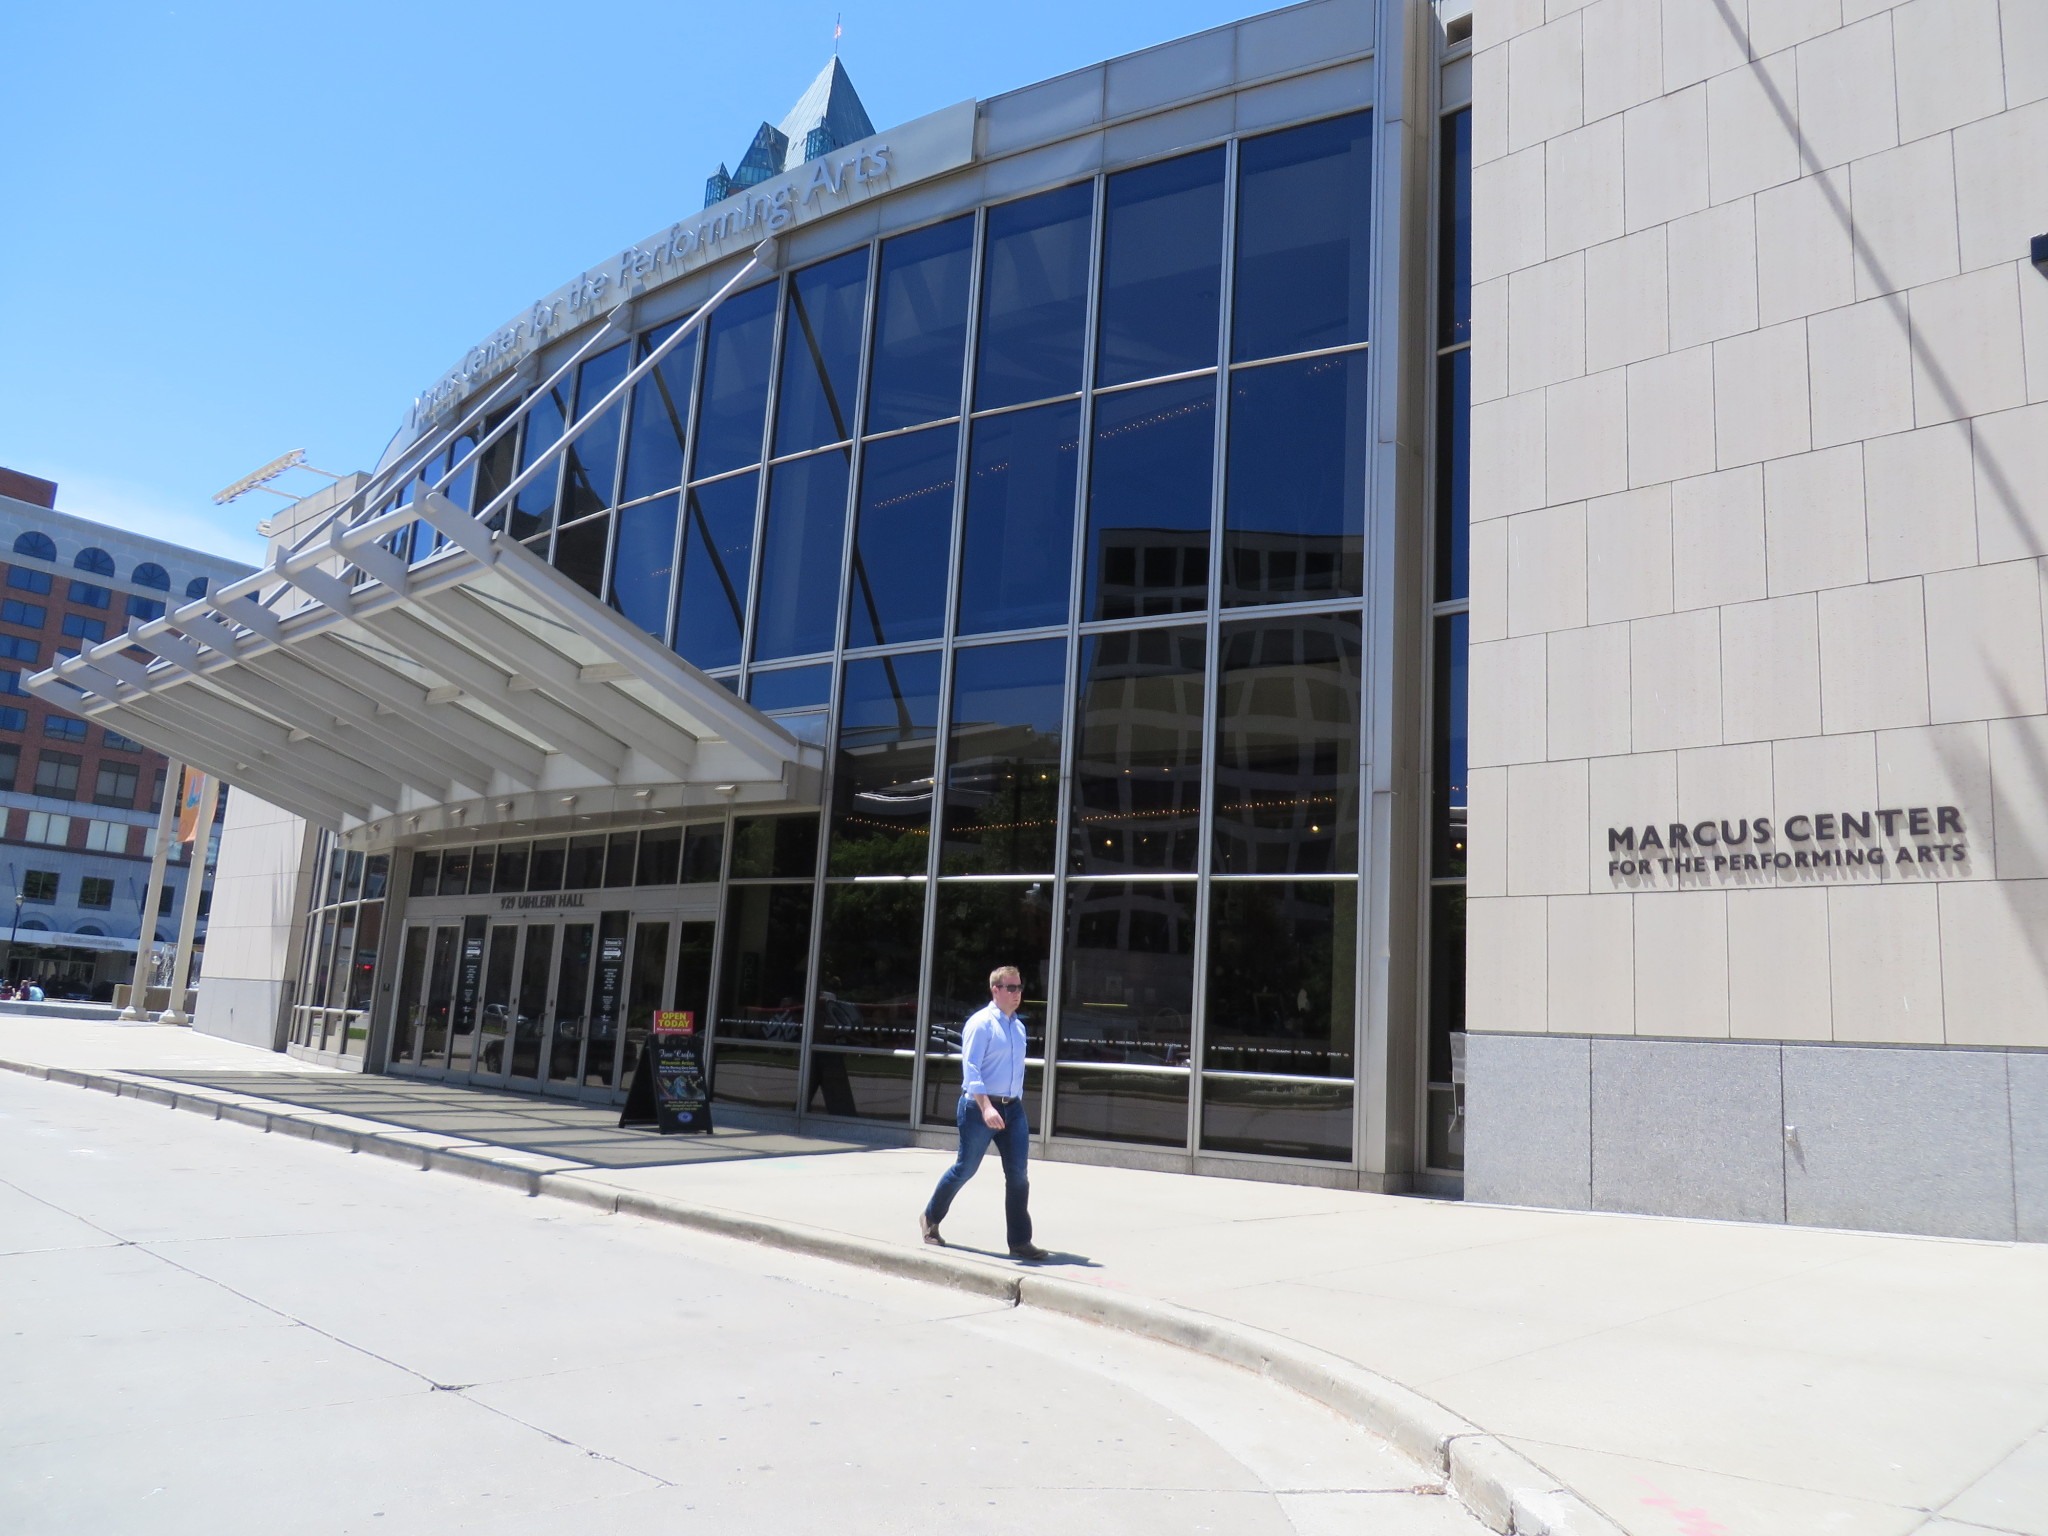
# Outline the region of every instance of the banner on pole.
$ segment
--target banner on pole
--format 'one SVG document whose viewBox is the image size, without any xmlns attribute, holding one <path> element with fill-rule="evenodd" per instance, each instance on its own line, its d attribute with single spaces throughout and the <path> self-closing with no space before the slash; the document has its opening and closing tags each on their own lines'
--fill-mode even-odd
<svg viewBox="0 0 2048 1536">
<path fill-rule="evenodd" d="M 187 769 L 185 773 L 178 817 L 176 839 L 179 843 L 191 845 L 200 834 L 199 817 L 206 786 L 206 775 Z"/>
</svg>

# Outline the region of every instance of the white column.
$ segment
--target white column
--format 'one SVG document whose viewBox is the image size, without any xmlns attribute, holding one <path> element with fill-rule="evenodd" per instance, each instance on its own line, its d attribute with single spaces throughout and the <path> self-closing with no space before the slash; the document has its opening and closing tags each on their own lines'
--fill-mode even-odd
<svg viewBox="0 0 2048 1536">
<path fill-rule="evenodd" d="M 220 779 L 208 774 L 202 797 L 185 890 L 182 894 L 181 916 L 170 996 L 171 1006 L 156 1018 L 159 1024 L 189 1025 L 192 1021 L 181 1009 L 188 983 L 200 898 L 211 847 L 215 815 L 220 791 Z"/>
<path fill-rule="evenodd" d="M 151 867 L 143 905 L 130 1002 L 118 1017 L 123 1021 L 137 1021 L 149 1017 L 146 1008 L 149 979 L 153 973 L 153 953 L 165 872 L 179 805 L 182 800 L 183 765 L 173 762 L 167 764 L 165 782 L 156 829 Z"/>
</svg>

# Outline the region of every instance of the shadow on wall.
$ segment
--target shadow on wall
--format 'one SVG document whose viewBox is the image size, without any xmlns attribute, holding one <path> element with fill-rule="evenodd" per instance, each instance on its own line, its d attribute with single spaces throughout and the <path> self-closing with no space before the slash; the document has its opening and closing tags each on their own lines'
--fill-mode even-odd
<svg viewBox="0 0 2048 1536">
<path fill-rule="evenodd" d="M 1835 178 L 1822 174 L 1826 168 L 1804 132 L 1798 116 L 1772 77 L 1759 71 L 1755 79 L 1796 146 L 1804 173 L 1813 178 L 1848 238 L 1853 257 L 1870 275 L 1884 304 L 1906 338 L 1910 354 L 1953 420 L 1968 423 L 1972 418 L 1949 371 L 1912 326 L 1906 288 L 1896 285 L 1878 257 L 1858 235 L 1852 213 Z M 1972 432 L 1972 458 L 1997 507 L 2019 534 L 2027 530 L 2013 478 L 1995 450 Z M 2026 775 L 2033 800 L 2048 803 L 2048 750 L 2038 736 L 2015 732 L 2015 742 L 2026 763 Z M 1712 0 L 1725 27 L 1750 61 L 1759 58 L 1746 24 L 1737 17 L 1726 0 Z M 1958 754 L 1937 744 L 1936 752 L 1953 783 L 1968 783 L 1974 773 Z M 2048 944 L 2030 944 L 2028 953 L 2044 987 L 2048 987 Z M 2026 916 L 2018 911 L 2005 879 L 1993 879 L 2016 922 L 2024 928 Z M 2008 718 L 2021 717 L 2029 712 L 2001 686 L 2000 701 Z M 1993 825 L 1993 874 L 1997 876 L 1997 827 Z M 1979 642 L 1979 656 L 1990 661 L 1990 650 Z"/>
</svg>

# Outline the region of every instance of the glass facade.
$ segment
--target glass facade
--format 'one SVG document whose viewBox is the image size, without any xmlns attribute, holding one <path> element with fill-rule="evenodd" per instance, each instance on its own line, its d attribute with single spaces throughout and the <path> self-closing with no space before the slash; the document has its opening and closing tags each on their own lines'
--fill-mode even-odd
<svg viewBox="0 0 2048 1536">
<path fill-rule="evenodd" d="M 1454 1046 L 1464 1027 L 1468 648 L 1471 281 L 1471 113 L 1468 107 L 1445 115 L 1439 136 L 1433 529 L 1428 760 L 1426 1011 L 1425 1157 L 1428 1167 L 1452 1173 L 1463 1169 L 1462 1089 L 1454 1081 Z"/>
<path fill-rule="evenodd" d="M 486 497 L 587 419 L 596 422 L 515 498 L 507 531 L 681 656 L 827 752 L 823 812 L 738 815 L 700 826 L 543 838 L 418 854 L 408 876 L 413 898 L 591 891 L 584 914 L 537 920 L 417 918 L 396 958 L 393 1061 L 602 1090 L 622 1085 L 673 956 L 696 952 L 716 1093 L 726 1103 L 905 1126 L 951 1123 L 960 1022 L 986 1001 L 989 967 L 1014 962 L 1025 974 L 1034 1122 L 1060 1139 L 1348 1164 L 1356 1149 L 1366 647 L 1371 113 L 1355 112 L 1193 151 L 981 208 L 807 264 L 731 296 L 626 395 L 599 403 L 680 321 L 587 356 L 455 490 Z M 715 941 L 668 931 L 647 891 L 718 881 Z"/>
<path fill-rule="evenodd" d="M 322 834 L 316 862 L 309 920 L 298 974 L 292 993 L 287 1038 L 295 1045 L 361 1059 L 367 1054 L 380 953 L 384 945 L 389 877 L 393 856 L 388 853 L 366 854 L 337 847 L 329 834 Z"/>
</svg>

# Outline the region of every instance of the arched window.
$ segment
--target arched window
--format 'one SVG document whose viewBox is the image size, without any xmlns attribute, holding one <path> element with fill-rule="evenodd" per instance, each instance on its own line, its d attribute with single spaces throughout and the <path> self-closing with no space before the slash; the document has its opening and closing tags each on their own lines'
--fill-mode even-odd
<svg viewBox="0 0 2048 1536">
<path fill-rule="evenodd" d="M 116 571 L 115 562 L 109 553 L 97 547 L 88 547 L 81 550 L 74 559 L 75 568 L 98 575 L 113 576 Z"/>
<path fill-rule="evenodd" d="M 188 599 L 197 599 L 206 597 L 209 585 L 209 579 L 203 576 L 192 578 L 186 587 L 185 594 Z"/>
<path fill-rule="evenodd" d="M 85 924 L 74 930 L 80 936 L 104 936 L 104 930 L 100 926 L 92 924 Z"/>
<path fill-rule="evenodd" d="M 56 549 L 53 541 L 47 534 L 37 531 L 28 531 L 19 535 L 14 542 L 13 552 L 35 558 L 52 561 L 56 560 Z"/>
<path fill-rule="evenodd" d="M 131 578 L 135 584 L 168 591 L 170 584 L 169 575 L 163 567 L 153 562 L 143 562 L 134 568 Z"/>
<path fill-rule="evenodd" d="M 48 931 L 48 923 L 38 918 L 30 918 L 22 921 L 20 926 L 23 931 Z"/>
</svg>

